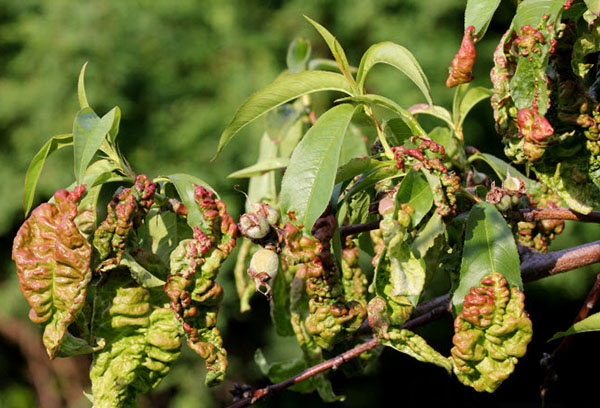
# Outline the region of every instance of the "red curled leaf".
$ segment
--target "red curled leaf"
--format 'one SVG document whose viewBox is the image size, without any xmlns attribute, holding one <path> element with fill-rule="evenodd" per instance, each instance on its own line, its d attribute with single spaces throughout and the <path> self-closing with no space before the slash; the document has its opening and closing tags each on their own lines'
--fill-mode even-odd
<svg viewBox="0 0 600 408">
<path fill-rule="evenodd" d="M 477 391 L 494 392 L 507 377 L 511 374 L 518 359 L 524 355 L 532 336 L 532 324 L 524 310 L 524 294 L 516 288 L 509 289 L 503 275 L 495 272 L 481 280 L 481 287 L 473 287 L 465 297 L 463 305 L 463 312 L 457 316 L 454 323 L 455 331 L 450 359 L 454 366 L 454 373 L 463 384 L 471 386 Z"/>
<path fill-rule="evenodd" d="M 222 286 L 215 282 L 220 266 L 232 251 L 236 243 L 237 228 L 231 216 L 227 213 L 225 204 L 212 196 L 213 192 L 201 186 L 195 188 L 194 197 L 202 216 L 202 221 L 199 226 L 194 227 L 193 239 L 182 240 L 170 256 L 170 274 L 163 289 L 171 301 L 171 307 L 182 322 L 188 338 L 187 344 L 204 359 L 208 371 L 205 381 L 207 385 L 215 385 L 223 380 L 227 366 L 227 351 L 223 348 L 221 336 L 216 326 L 218 308 L 223 296 Z"/>
<path fill-rule="evenodd" d="M 20 288 L 31 307 L 29 317 L 33 322 L 45 325 L 43 342 L 51 359 L 56 355 L 69 325 L 75 321 L 84 304 L 87 286 L 91 278 L 90 262 L 91 256 L 91 246 L 75 225 L 74 220 L 77 215 L 76 202 L 84 192 L 84 186 L 79 186 L 71 193 L 61 189 L 54 194 L 55 203 L 43 203 L 35 209 L 19 230 L 14 240 L 12 257 L 16 264 Z"/>
<path fill-rule="evenodd" d="M 473 37 L 474 26 L 470 26 L 466 28 L 459 51 L 454 57 L 451 63 L 449 75 L 446 82 L 446 86 L 450 88 L 462 84 L 471 82 L 474 78 L 472 72 L 473 66 L 475 61 L 476 53 Z"/>
<path fill-rule="evenodd" d="M 116 193 L 108 205 L 106 218 L 94 233 L 93 245 L 98 252 L 101 263 L 96 270 L 101 273 L 118 265 L 125 250 L 127 238 L 134 227 L 138 227 L 148 212 L 153 203 L 154 195 L 156 188 L 156 183 L 151 183 L 146 175 L 138 175 L 133 186 Z"/>
</svg>

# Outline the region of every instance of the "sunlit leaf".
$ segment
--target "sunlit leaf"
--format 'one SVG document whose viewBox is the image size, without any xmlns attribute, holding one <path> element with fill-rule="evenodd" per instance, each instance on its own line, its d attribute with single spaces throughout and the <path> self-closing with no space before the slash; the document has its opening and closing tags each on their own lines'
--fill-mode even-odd
<svg viewBox="0 0 600 408">
<path fill-rule="evenodd" d="M 375 64 L 382 63 L 390 65 L 404 73 L 410 80 L 414 82 L 424 95 L 427 102 L 431 105 L 433 104 L 428 80 L 419 64 L 414 56 L 409 50 L 402 46 L 391 42 L 382 42 L 371 46 L 362 57 L 357 74 L 357 83 L 358 89 L 363 90 L 365 80 L 368 73 Z"/>
<path fill-rule="evenodd" d="M 568 330 L 558 332 L 550 339 L 547 341 L 552 341 L 563 337 L 579 333 L 589 332 L 596 331 L 600 331 L 600 313 L 595 313 L 580 321 L 571 326 Z"/>
<path fill-rule="evenodd" d="M 345 77 L 339 74 L 325 71 L 306 71 L 295 74 L 283 75 L 274 82 L 250 96 L 238 110 L 221 135 L 215 159 L 233 136 L 251 122 L 280 105 L 304 95 L 320 91 L 338 91 L 351 95 L 353 91 Z"/>
<path fill-rule="evenodd" d="M 341 104 L 324 113 L 308 131 L 294 152 L 281 184 L 281 209 L 284 214 L 290 211 L 294 211 L 299 223 L 303 224 L 305 230 L 309 232 L 317 218 L 321 215 L 328 203 L 333 189 L 342 142 L 356 108 L 349 104 Z"/>
<path fill-rule="evenodd" d="M 465 237 L 460 274 L 460 282 L 452 298 L 455 314 L 459 314 L 462 310 L 464 298 L 469 292 L 472 287 L 478 286 L 484 277 L 496 272 L 502 274 L 511 287 L 515 287 L 522 290 L 523 286 L 521 278 L 519 256 L 513 235 L 505 220 L 491 203 L 477 203 L 471 210 L 466 222 Z"/>
<path fill-rule="evenodd" d="M 67 146 L 71 146 L 73 143 L 73 137 L 71 133 L 67 135 L 61 135 L 52 137 L 36 154 L 33 158 L 29 166 L 25 177 L 24 194 L 24 203 L 25 215 L 27 215 L 31 209 L 33 203 L 36 187 L 45 162 L 49 155 L 55 151 Z"/>
<path fill-rule="evenodd" d="M 116 108 L 114 108 L 103 117 L 99 118 L 93 110 L 88 107 L 79 111 L 75 119 L 73 127 L 74 159 L 74 164 L 76 180 L 80 183 L 88 165 L 100 147 L 106 136 L 112 128 L 115 120 Z"/>
</svg>

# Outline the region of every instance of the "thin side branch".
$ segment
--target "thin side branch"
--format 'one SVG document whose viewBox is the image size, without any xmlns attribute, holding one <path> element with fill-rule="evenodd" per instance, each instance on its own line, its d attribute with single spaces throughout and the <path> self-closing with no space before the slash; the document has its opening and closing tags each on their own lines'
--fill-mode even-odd
<svg viewBox="0 0 600 408">
<path fill-rule="evenodd" d="M 529 222 L 548 219 L 569 220 L 594 223 L 600 223 L 600 211 L 593 211 L 588 214 L 583 214 L 567 208 L 540 208 L 538 209 L 522 209 L 511 214 L 512 217 L 516 219 Z M 379 229 L 380 219 L 362 224 L 353 224 L 340 227 L 340 233 L 342 237 L 372 230 Z M 466 189 L 460 190 L 469 198 L 477 202 L 483 201 L 472 194 Z"/>
<path fill-rule="evenodd" d="M 526 209 L 520 210 L 520 215 L 524 221 L 529 221 L 527 222 L 548 219 L 573 220 L 583 222 L 600 223 L 600 211 L 593 211 L 588 214 L 583 214 L 567 208 L 544 208 L 542 209 Z"/>
<path fill-rule="evenodd" d="M 600 241 L 590 243 L 569 249 L 542 254 L 520 244 L 519 249 L 521 260 L 521 272 L 524 282 L 529 282 L 591 264 L 600 262 Z M 298 383 L 315 375 L 331 369 L 335 369 L 345 362 L 356 357 L 380 344 L 378 339 L 374 338 L 333 358 L 318 364 L 285 381 L 254 391 L 253 396 L 239 401 L 228 408 L 239 408 L 248 406 L 265 397 L 274 391 L 281 390 Z M 437 319 L 449 312 L 451 307 L 451 294 L 446 294 L 423 303 L 416 308 L 412 319 L 405 323 L 402 327 L 406 329 L 411 329 L 420 326 Z M 374 222 L 345 227 L 341 229 L 352 227 L 352 232 L 346 232 L 345 236 L 351 234 L 377 228 Z"/>
</svg>

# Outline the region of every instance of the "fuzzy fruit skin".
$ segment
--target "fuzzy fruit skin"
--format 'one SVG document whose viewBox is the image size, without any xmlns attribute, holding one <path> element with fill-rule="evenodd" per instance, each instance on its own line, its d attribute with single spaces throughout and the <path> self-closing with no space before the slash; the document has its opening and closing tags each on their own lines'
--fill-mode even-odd
<svg viewBox="0 0 600 408">
<path fill-rule="evenodd" d="M 245 213 L 240 218 L 240 233 L 244 236 L 251 239 L 261 239 L 265 237 L 269 232 L 271 228 L 266 218 L 260 214 L 252 213 Z"/>
<path fill-rule="evenodd" d="M 271 288 L 268 282 L 276 277 L 279 266 L 279 258 L 275 251 L 267 249 L 260 248 L 253 256 L 250 262 L 250 266 L 247 272 L 250 278 L 254 280 L 257 291 L 263 293 L 265 296 L 270 297 Z M 266 288 L 264 291 L 260 288 Z"/>
<path fill-rule="evenodd" d="M 252 269 L 257 273 L 264 273 L 268 274 L 270 278 L 274 278 L 277 274 L 279 264 L 279 260 L 278 256 L 274 251 L 263 248 L 257 251 L 253 256 L 250 262 L 250 269 Z"/>
</svg>

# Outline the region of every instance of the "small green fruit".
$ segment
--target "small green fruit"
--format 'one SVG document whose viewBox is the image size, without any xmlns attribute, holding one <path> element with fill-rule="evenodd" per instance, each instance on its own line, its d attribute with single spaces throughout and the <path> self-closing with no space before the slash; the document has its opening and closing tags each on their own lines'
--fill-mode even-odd
<svg viewBox="0 0 600 408">
<path fill-rule="evenodd" d="M 240 233 L 244 236 L 251 239 L 261 239 L 265 237 L 269 232 L 271 227 L 264 216 L 254 213 L 246 213 L 241 216 L 239 225 Z"/>
</svg>

